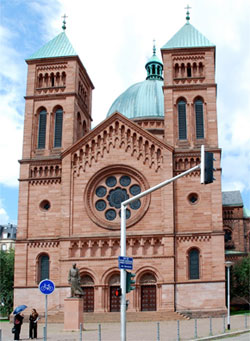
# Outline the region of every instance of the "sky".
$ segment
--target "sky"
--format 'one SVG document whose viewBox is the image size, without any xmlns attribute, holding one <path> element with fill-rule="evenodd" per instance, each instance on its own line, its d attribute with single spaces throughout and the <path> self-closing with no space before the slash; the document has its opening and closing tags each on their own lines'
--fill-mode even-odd
<svg viewBox="0 0 250 341">
<path fill-rule="evenodd" d="M 46 43 L 62 32 L 62 16 L 66 13 L 66 33 L 71 43 L 78 54 L 94 85 L 92 113 L 94 127 L 104 119 L 113 101 L 132 84 L 143 81 L 146 77 L 145 64 L 152 55 L 153 40 L 155 39 L 158 57 L 161 57 L 160 49 L 186 22 L 186 5 L 190 6 L 190 23 L 216 46 L 216 81 L 218 86 L 217 99 L 219 146 L 222 150 L 222 191 L 241 190 L 244 206 L 250 209 L 250 41 L 250 0 L 154 0 L 154 2 L 147 0 L 93 0 L 89 1 L 77 0 L 0 0 L 0 6 L 0 155 L 1 159 L 0 172 L 0 224 L 17 223 L 19 161 L 22 157 L 22 146 L 27 68 L 25 60 Z"/>
</svg>

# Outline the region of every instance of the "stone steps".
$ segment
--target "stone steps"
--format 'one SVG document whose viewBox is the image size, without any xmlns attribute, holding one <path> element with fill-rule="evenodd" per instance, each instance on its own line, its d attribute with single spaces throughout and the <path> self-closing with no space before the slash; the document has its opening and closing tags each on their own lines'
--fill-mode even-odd
<svg viewBox="0 0 250 341">
<path fill-rule="evenodd" d="M 182 315 L 176 312 L 157 312 L 127 312 L 126 317 L 127 322 L 140 322 L 155 321 L 182 320 L 186 318 Z M 107 323 L 120 322 L 120 312 L 109 312 L 105 313 L 83 313 L 84 317 L 83 319 L 85 323 Z M 48 314 L 48 323 L 64 323 L 64 316 L 63 311 L 52 315 Z M 43 322 L 44 318 L 43 316 L 40 321 Z"/>
</svg>

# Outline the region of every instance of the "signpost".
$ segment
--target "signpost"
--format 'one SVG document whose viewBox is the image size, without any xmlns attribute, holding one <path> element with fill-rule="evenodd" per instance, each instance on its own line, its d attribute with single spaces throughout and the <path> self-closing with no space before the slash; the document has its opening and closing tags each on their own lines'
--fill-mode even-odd
<svg viewBox="0 0 250 341">
<path fill-rule="evenodd" d="M 55 288 L 55 284 L 51 280 L 47 279 L 43 280 L 39 283 L 39 289 L 41 293 L 45 295 L 45 324 L 44 341 L 48 340 L 47 339 L 47 296 L 53 292 Z"/>
<path fill-rule="evenodd" d="M 121 232 L 120 236 L 121 254 L 119 262 L 120 273 L 121 297 L 120 315 L 121 317 L 121 341 L 126 341 L 126 284 L 126 269 L 133 269 L 125 266 L 130 266 L 128 261 L 129 257 L 126 257 L 126 208 L 130 203 L 163 187 L 192 172 L 201 169 L 201 183 L 207 184 L 213 182 L 213 166 L 211 158 L 213 158 L 213 154 L 206 158 L 205 149 L 203 145 L 201 148 L 201 164 L 199 164 L 170 179 L 166 180 L 159 184 L 142 192 L 137 195 L 126 200 L 121 203 Z M 209 179 L 210 180 L 206 181 L 206 174 L 209 170 Z"/>
<path fill-rule="evenodd" d="M 120 256 L 118 257 L 119 269 L 123 269 L 132 270 L 133 268 L 133 259 L 132 257 L 128 257 Z"/>
</svg>

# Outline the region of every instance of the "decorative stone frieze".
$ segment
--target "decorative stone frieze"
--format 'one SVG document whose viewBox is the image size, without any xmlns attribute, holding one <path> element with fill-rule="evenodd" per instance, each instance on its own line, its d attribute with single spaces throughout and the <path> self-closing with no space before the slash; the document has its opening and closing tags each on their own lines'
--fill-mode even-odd
<svg viewBox="0 0 250 341">
<path fill-rule="evenodd" d="M 85 172 L 87 166 L 91 167 L 92 163 L 98 162 L 99 158 L 102 158 L 109 153 L 111 148 L 119 148 L 124 150 L 128 155 L 136 158 L 144 164 L 146 164 L 156 172 L 162 167 L 163 161 L 162 149 L 160 145 L 149 140 L 133 129 L 127 126 L 122 122 L 117 120 L 111 124 L 90 140 L 85 143 L 81 148 L 72 155 L 73 171 L 78 177 L 81 171 Z"/>
</svg>

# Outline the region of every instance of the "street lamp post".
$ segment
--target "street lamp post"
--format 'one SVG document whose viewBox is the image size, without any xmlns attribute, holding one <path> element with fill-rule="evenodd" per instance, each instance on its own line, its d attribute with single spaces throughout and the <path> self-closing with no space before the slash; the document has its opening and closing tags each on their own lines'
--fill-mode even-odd
<svg viewBox="0 0 250 341">
<path fill-rule="evenodd" d="M 230 330 L 230 268 L 233 264 L 234 263 L 230 261 L 226 261 L 225 264 L 227 268 L 227 329 Z"/>
</svg>

